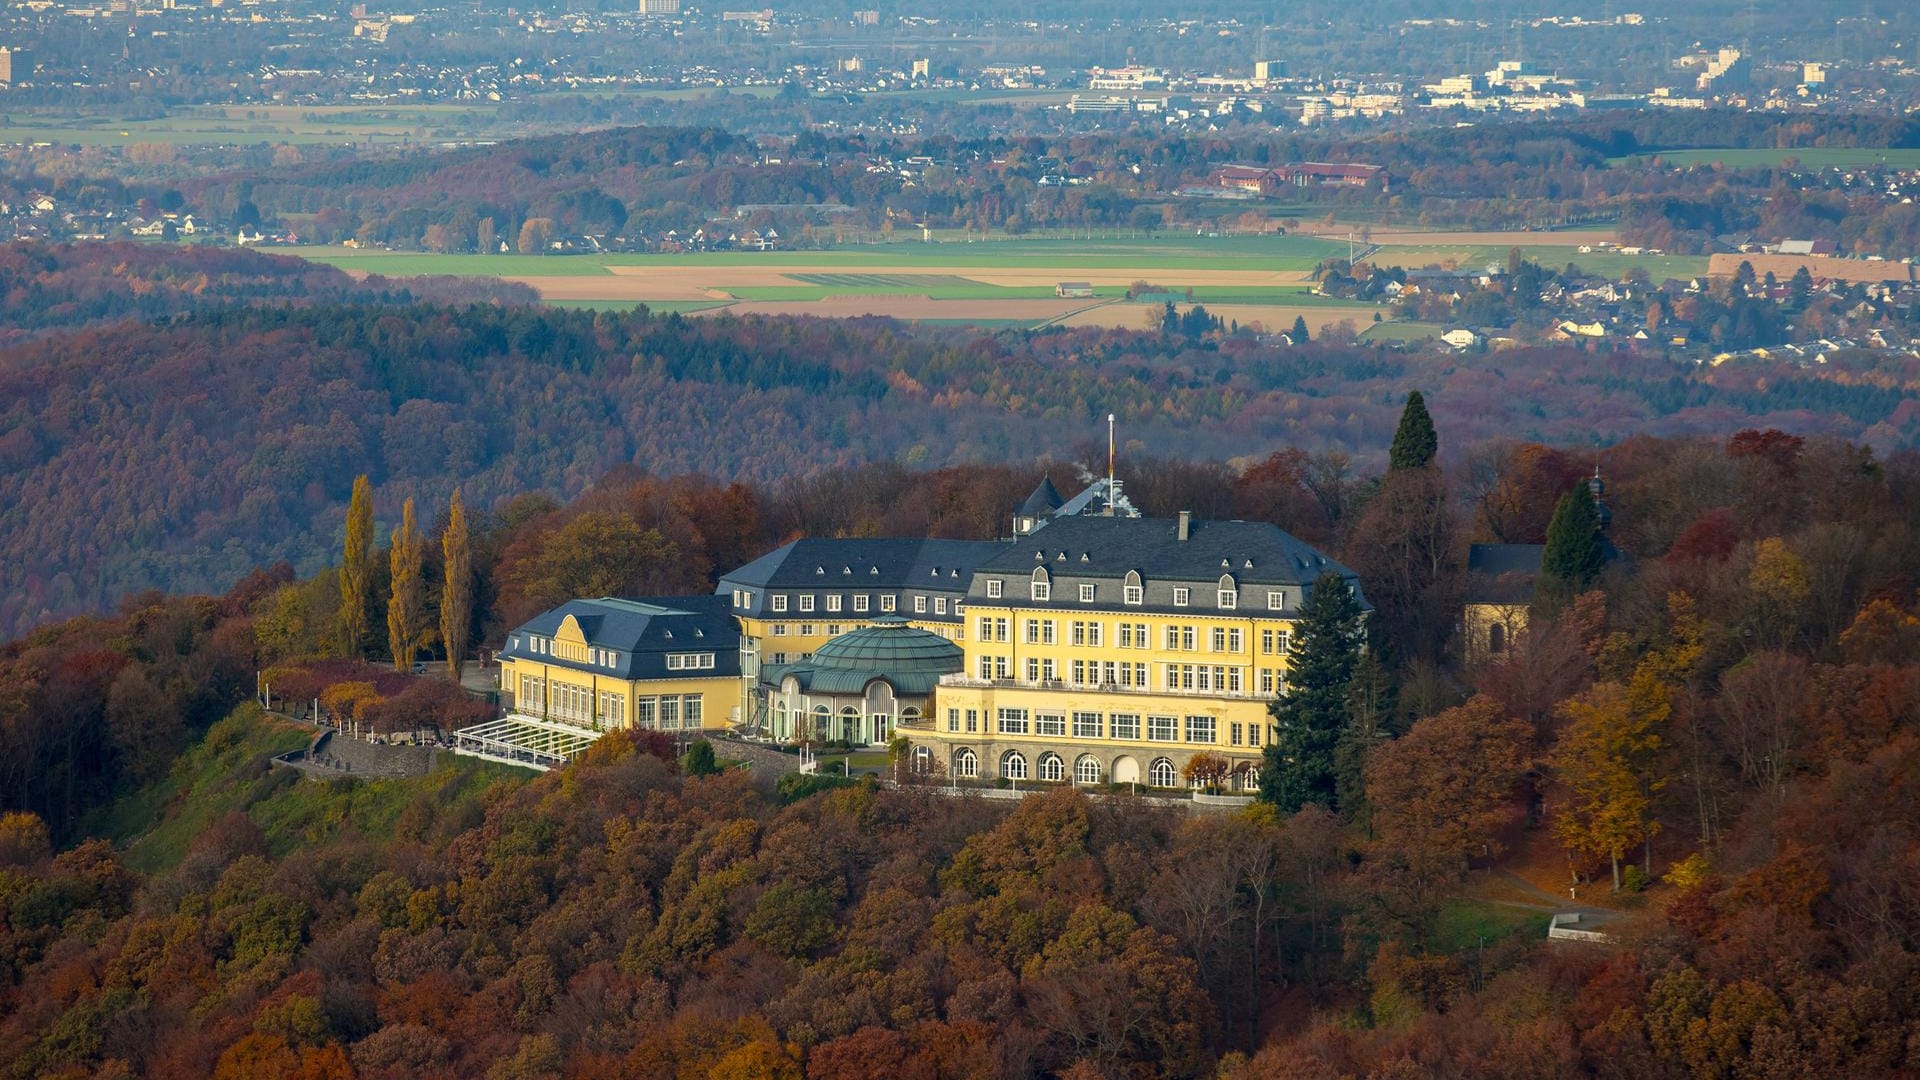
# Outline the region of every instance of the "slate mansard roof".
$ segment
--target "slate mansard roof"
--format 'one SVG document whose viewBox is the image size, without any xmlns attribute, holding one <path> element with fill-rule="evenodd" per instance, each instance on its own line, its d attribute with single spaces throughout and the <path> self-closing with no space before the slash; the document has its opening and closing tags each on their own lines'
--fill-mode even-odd
<svg viewBox="0 0 1920 1080">
<path fill-rule="evenodd" d="M 501 658 L 533 662 L 625 681 L 688 677 L 739 676 L 739 631 L 724 596 L 698 595 L 637 600 L 612 598 L 574 600 L 536 616 L 509 633 Z M 602 664 L 567 659 L 533 649 L 532 638 L 551 640 L 569 616 L 577 622 L 590 648 L 613 651 L 616 663 Z M 665 659 L 669 653 L 713 653 L 715 667 L 695 670 L 669 670 Z"/>
<path fill-rule="evenodd" d="M 1187 540 L 1180 540 L 1177 519 L 1106 517 L 1061 517 L 1014 543 L 1000 545 L 997 555 L 979 566 L 970 600 L 986 600 L 985 581 L 996 577 L 1006 583 L 1002 597 L 1025 603 L 1026 590 L 1013 584 L 1029 581 L 1036 569 L 1044 568 L 1053 584 L 1051 607 L 1079 608 L 1076 585 L 1089 582 L 1104 587 L 1097 602 L 1103 607 L 1119 605 L 1119 590 L 1129 572 L 1138 572 L 1145 590 L 1144 609 L 1172 609 L 1171 585 L 1178 584 L 1195 590 L 1190 608 L 1215 608 L 1213 591 L 1223 576 L 1230 576 L 1241 591 L 1267 586 L 1293 586 L 1287 609 L 1295 608 L 1306 586 L 1330 571 L 1350 581 L 1365 607 L 1356 573 L 1280 528 L 1266 523 L 1235 521 L 1191 521 Z M 1244 608 L 1264 608 L 1249 601 Z"/>
<path fill-rule="evenodd" d="M 716 591 L 728 603 L 736 590 L 752 593 L 751 603 L 732 609 L 742 617 L 761 617 L 770 612 L 769 592 L 859 594 L 909 596 L 918 593 L 958 596 L 964 594 L 972 580 L 976 566 L 1007 546 L 999 542 L 928 539 L 805 538 L 791 542 L 721 577 Z M 776 614 L 781 618 L 798 617 L 794 608 Z"/>
</svg>

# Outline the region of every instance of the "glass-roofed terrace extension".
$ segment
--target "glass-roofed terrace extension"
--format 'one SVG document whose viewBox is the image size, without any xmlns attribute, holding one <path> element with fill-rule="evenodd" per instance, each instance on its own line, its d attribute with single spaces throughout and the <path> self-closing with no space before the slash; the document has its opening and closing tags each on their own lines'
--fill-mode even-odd
<svg viewBox="0 0 1920 1080">
<path fill-rule="evenodd" d="M 931 696 L 942 675 L 960 671 L 964 659 L 961 648 L 940 635 L 913 627 L 904 616 L 882 615 L 869 625 L 847 632 L 820 645 L 808 659 L 797 663 L 761 667 L 757 692 L 764 698 L 767 733 L 777 741 L 847 742 L 856 745 L 885 745 L 900 725 L 919 727 L 928 714 Z"/>
</svg>

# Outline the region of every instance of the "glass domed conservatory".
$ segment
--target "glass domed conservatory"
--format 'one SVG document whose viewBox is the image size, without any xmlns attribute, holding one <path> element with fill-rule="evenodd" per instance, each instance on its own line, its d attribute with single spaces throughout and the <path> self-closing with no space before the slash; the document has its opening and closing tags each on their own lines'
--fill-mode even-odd
<svg viewBox="0 0 1920 1080">
<path fill-rule="evenodd" d="M 762 666 L 758 688 L 766 700 L 769 734 L 777 741 L 843 741 L 858 745 L 885 744 L 902 722 L 915 725 L 928 714 L 929 700 L 942 675 L 959 672 L 964 664 L 962 648 L 937 634 L 912 627 L 905 617 L 883 614 L 867 625 L 840 635 L 819 646 L 811 656 L 799 663 Z"/>
</svg>

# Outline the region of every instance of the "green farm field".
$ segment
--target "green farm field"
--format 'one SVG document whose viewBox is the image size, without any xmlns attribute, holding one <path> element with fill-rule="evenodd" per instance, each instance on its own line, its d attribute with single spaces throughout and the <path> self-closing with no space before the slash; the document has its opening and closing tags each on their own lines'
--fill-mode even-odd
<svg viewBox="0 0 1920 1080">
<path fill-rule="evenodd" d="M 1857 167 L 1883 165 L 1898 168 L 1920 168 L 1920 148 L 1789 148 L 1785 149 L 1683 149 L 1609 159 L 1609 163 L 1616 166 L 1635 166 L 1648 164 L 1656 158 L 1669 165 L 1721 164 L 1733 168 L 1766 168 L 1791 160 L 1808 167 Z"/>
<path fill-rule="evenodd" d="M 1526 259 L 1557 270 L 1574 263 L 1587 272 L 1609 278 L 1617 278 L 1635 269 L 1644 270 L 1656 281 L 1666 278 L 1682 278 L 1706 274 L 1708 261 L 1705 256 L 1635 255 L 1596 252 L 1580 253 L 1577 245 L 1521 244 L 1519 248 Z M 1477 268 L 1492 264 L 1505 264 L 1510 249 L 1505 247 L 1469 245 L 1457 247 L 1423 246 L 1405 247 L 1385 245 L 1370 259 L 1378 266 L 1399 266 L 1412 269 L 1453 263 L 1460 267 Z"/>
</svg>

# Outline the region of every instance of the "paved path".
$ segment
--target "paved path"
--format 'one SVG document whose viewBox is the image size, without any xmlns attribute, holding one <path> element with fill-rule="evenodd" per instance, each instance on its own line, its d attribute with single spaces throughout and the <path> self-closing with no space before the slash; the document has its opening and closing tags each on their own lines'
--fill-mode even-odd
<svg viewBox="0 0 1920 1080">
<path fill-rule="evenodd" d="M 355 777 L 372 780 L 425 776 L 433 770 L 434 747 L 370 743 L 328 730 L 322 731 L 307 750 L 281 755 L 274 761 L 315 777 Z"/>
</svg>

